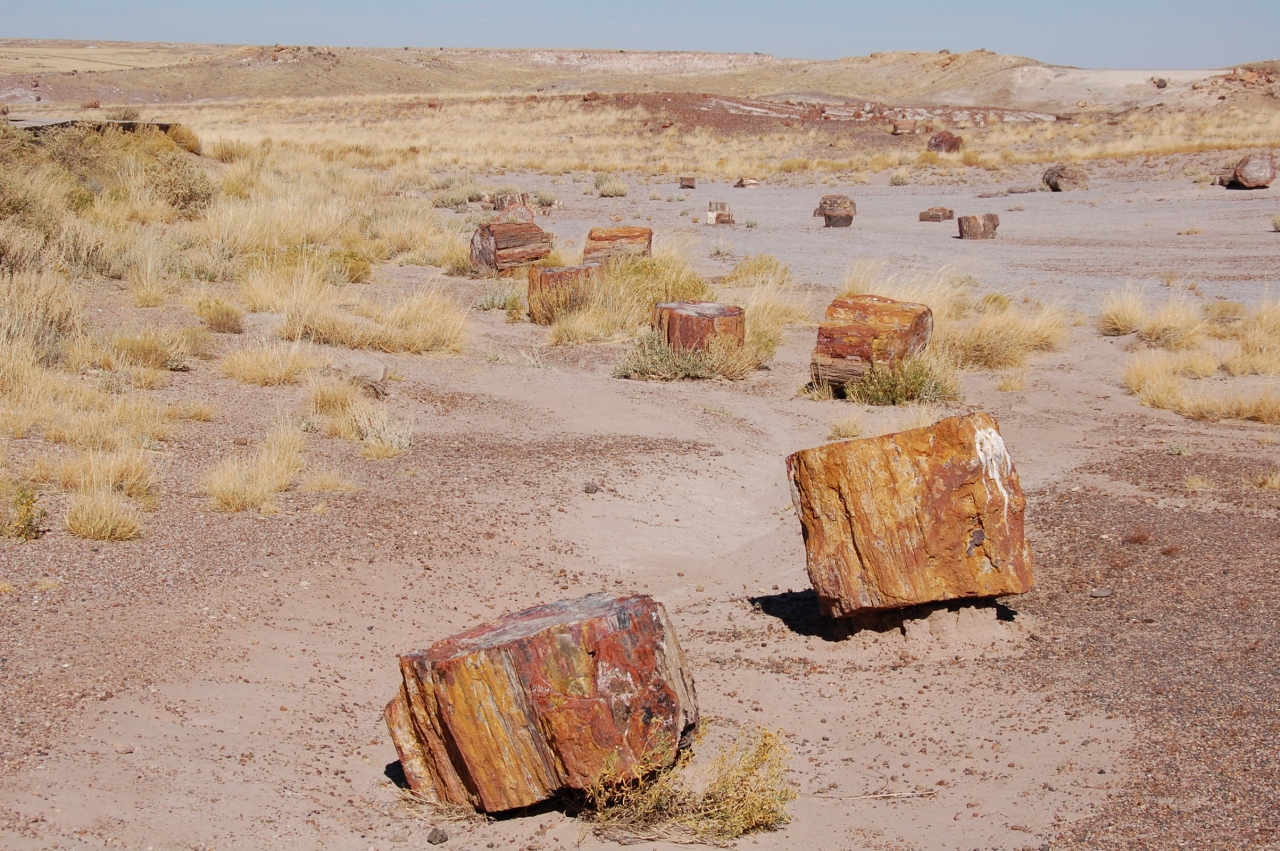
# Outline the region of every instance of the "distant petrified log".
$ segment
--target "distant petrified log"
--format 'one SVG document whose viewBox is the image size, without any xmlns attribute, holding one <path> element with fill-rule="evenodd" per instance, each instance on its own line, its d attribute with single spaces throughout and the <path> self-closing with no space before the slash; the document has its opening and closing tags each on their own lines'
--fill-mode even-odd
<svg viewBox="0 0 1280 851">
<path fill-rule="evenodd" d="M 1082 167 L 1071 164 L 1060 164 L 1051 167 L 1045 171 L 1042 177 L 1042 182 L 1053 192 L 1081 191 L 1089 189 L 1089 175 Z"/>
<path fill-rule="evenodd" d="M 647 227 L 614 227 L 610 228 L 593 228 L 588 233 L 583 252 L 583 262 L 596 262 L 603 263 L 612 258 L 633 256 L 646 257 L 651 256 L 653 233 L 652 229 Z"/>
<path fill-rule="evenodd" d="M 824 321 L 819 325 L 816 346 L 811 359 L 811 376 L 814 383 L 840 389 L 860 379 L 873 364 L 891 367 L 923 351 L 929 342 L 933 326 L 932 312 L 928 306 L 872 295 L 837 298 L 827 308 Z"/>
<path fill-rule="evenodd" d="M 383 712 L 411 790 L 430 800 L 473 807 L 493 813 L 534 805 L 568 789 L 583 789 L 597 781 L 628 780 L 638 766 L 670 766 L 697 726 L 698 713 L 692 677 L 664 607 L 647 596 L 615 597 L 601 593 L 524 610 L 400 657 L 402 687 Z"/>
<path fill-rule="evenodd" d="M 652 324 L 669 347 L 679 350 L 704 350 L 716 339 L 735 345 L 741 345 L 745 340 L 745 313 L 742 307 L 708 302 L 674 302 L 657 304 L 653 309 Z"/>
<path fill-rule="evenodd" d="M 826 227 L 847 227 L 851 225 L 853 218 L 856 214 L 856 205 L 853 199 L 844 195 L 823 195 L 813 215 L 824 218 Z"/>
<path fill-rule="evenodd" d="M 492 275 L 504 270 L 533 263 L 549 255 L 551 251 L 551 234 L 532 223 L 485 223 L 478 227 L 471 240 L 471 263 L 475 273 Z"/>
<path fill-rule="evenodd" d="M 955 153 L 962 149 L 963 143 L 963 138 L 954 134 L 949 131 L 943 131 L 936 134 L 930 138 L 927 144 L 928 151 L 939 153 Z"/>
<path fill-rule="evenodd" d="M 735 188 L 758 188 L 759 184 L 758 179 L 749 177 L 742 177 L 734 184 Z"/>
<path fill-rule="evenodd" d="M 1233 184 L 1246 189 L 1266 188 L 1276 179 L 1276 167 L 1274 159 L 1270 153 L 1247 155 L 1241 159 L 1235 168 L 1232 176 Z"/>
<path fill-rule="evenodd" d="M 93 101 L 89 101 L 81 104 L 81 109 L 100 109 L 101 105 L 100 101 L 95 100 Z"/>
<path fill-rule="evenodd" d="M 954 210 L 944 207 L 933 207 L 919 214 L 919 220 L 923 222 L 941 222 L 954 219 Z"/>
<path fill-rule="evenodd" d="M 734 218 L 727 202 L 719 201 L 711 201 L 708 203 L 707 224 L 709 225 L 734 224 Z"/>
<path fill-rule="evenodd" d="M 899 135 L 908 135 L 917 133 L 917 122 L 913 120 L 901 120 L 893 122 L 892 127 L 891 134 L 896 136 Z"/>
<path fill-rule="evenodd" d="M 498 193 L 493 196 L 493 207 L 496 212 L 504 211 L 512 207 L 519 206 L 530 207 L 530 198 L 528 193 Z"/>
<path fill-rule="evenodd" d="M 985 214 L 978 216 L 962 216 L 957 219 L 960 238 L 968 240 L 995 239 L 997 229 L 1000 222 L 997 214 Z"/>
<path fill-rule="evenodd" d="M 696 178 L 693 176 L 681 176 L 679 179 L 679 187 L 682 189 L 689 189 L 691 190 L 696 188 Z"/>
<path fill-rule="evenodd" d="M 531 266 L 528 270 L 528 296 L 529 316 L 532 322 L 542 325 L 550 325 L 558 317 L 581 307 L 587 303 L 600 266 L 597 262 L 571 267 L 545 267 Z"/>
<path fill-rule="evenodd" d="M 838 442 L 792 454 L 786 461 L 806 545 L 808 573 L 825 616 L 846 617 L 869 611 L 961 598 L 992 597 L 1024 593 L 1032 588 L 1032 556 L 1024 534 L 1025 498 L 995 420 L 985 412 L 947 418 L 931 426 L 870 439 Z"/>
</svg>

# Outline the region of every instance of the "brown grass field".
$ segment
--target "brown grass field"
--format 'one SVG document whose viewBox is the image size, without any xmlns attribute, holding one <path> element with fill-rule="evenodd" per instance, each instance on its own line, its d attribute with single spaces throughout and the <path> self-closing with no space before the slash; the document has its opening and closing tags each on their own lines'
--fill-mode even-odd
<svg viewBox="0 0 1280 851">
<path fill-rule="evenodd" d="M 0 846 L 7 848 L 424 848 L 435 825 L 459 848 L 549 849 L 626 842 L 866 849 L 1277 849 L 1280 488 L 1280 188 L 1241 192 L 1212 182 L 1245 153 L 1280 149 L 1275 66 L 1175 73 L 1157 90 L 1149 72 L 1079 71 L 996 54 L 883 54 L 821 63 L 737 55 L 0 41 L 0 142 Z M 672 773 L 490 821 L 433 807 L 397 789 L 382 707 L 399 683 L 395 657 L 512 610 L 601 590 L 651 593 L 666 605 L 696 676 L 705 730 Z M 994 605 L 910 609 L 889 625 L 853 627 L 819 617 L 781 459 L 798 448 L 901 431 L 974 409 L 996 414 L 1027 491 L 1036 589 Z M 553 233 L 553 263 L 578 264 L 588 228 L 618 224 L 653 227 L 654 257 L 606 265 L 587 297 L 534 325 L 523 276 L 471 275 L 469 237 L 509 191 L 529 192 L 536 223 Z M 809 382 L 815 326 L 832 297 L 870 293 L 931 306 L 935 333 L 925 354 L 837 394 Z M 655 303 L 713 299 L 745 307 L 746 344 L 691 355 L 671 350 L 648 328 Z M 1002 217 L 996 241 L 959 241 L 954 222 L 920 223 L 918 212 L 937 205 Z M 810 211 L 832 191 L 857 199 L 853 227 L 825 229 Z M 1045 166 L 1081 163 L 1092 187 L 1060 194 L 1039 185 Z M 966 140 L 954 155 L 927 151 L 928 135 L 947 128 Z M 705 225 L 708 201 L 730 201 L 737 225 Z M 910 118 L 922 132 L 892 136 L 892 122 Z"/>
</svg>

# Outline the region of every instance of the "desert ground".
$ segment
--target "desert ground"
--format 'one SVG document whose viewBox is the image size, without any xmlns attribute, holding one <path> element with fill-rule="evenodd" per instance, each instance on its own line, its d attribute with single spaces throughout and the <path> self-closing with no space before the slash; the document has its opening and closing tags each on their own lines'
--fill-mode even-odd
<svg viewBox="0 0 1280 851">
<path fill-rule="evenodd" d="M 136 167 L 111 171 L 88 154 L 50 160 L 88 187 L 49 224 L 16 202 L 0 208 L 9 300 L 0 314 L 0 456 L 12 539 L 0 539 L 0 841 L 12 849 L 416 849 L 440 826 L 448 849 L 610 847 L 572 808 L 556 804 L 488 819 L 441 812 L 406 798 L 381 710 L 401 681 L 395 657 L 511 611 L 597 591 L 649 593 L 666 606 L 692 667 L 705 729 L 692 768 L 746 729 L 783 730 L 793 799 L 781 829 L 738 838 L 739 847 L 839 849 L 1279 849 L 1280 417 L 1275 292 L 1280 245 L 1280 189 L 1230 190 L 1208 179 L 1246 154 L 1280 147 L 1280 117 L 1271 65 L 1203 72 L 1085 72 L 989 54 L 880 56 L 829 64 L 693 55 L 619 59 L 592 55 L 133 45 L 0 41 L 0 94 L 14 118 L 82 118 L 127 109 L 195 131 L 171 172 L 213 190 L 197 204 L 159 197 L 147 152 L 117 141 Z M 995 415 L 1026 491 L 1036 587 L 1017 598 L 912 608 L 871 626 L 820 617 L 782 459 L 835 438 L 886 434 L 979 409 Z M 741 378 L 667 381 L 613 377 L 642 328 L 635 324 L 540 326 L 525 320 L 519 279 L 467 275 L 465 242 L 506 185 L 539 198 L 536 217 L 568 264 L 594 225 L 652 226 L 661 255 L 726 302 L 780 311 L 761 364 Z M 817 320 L 832 297 L 856 284 L 889 294 L 940 286 L 957 301 L 951 398 L 877 406 L 805 393 Z M 29 356 L 18 281 L 68 308 L 52 344 Z M 1039 342 L 985 361 L 965 348 L 986 320 L 1009 327 L 1052 326 Z M 907 117 L 967 136 L 966 155 L 922 156 L 927 135 L 890 136 L 891 121 Z M 953 223 L 917 220 L 932 206 L 1001 216 L 997 240 L 961 241 Z M 212 483 L 217 474 L 252 484 L 283 439 L 292 447 L 274 486 L 230 499 Z M 8 127 L 0 153 L 54 185 L 40 147 Z M 1040 173 L 1057 161 L 1077 161 L 1091 176 L 1087 191 L 1045 192 Z M 413 343 L 396 316 L 406 304 L 448 326 L 439 343 Z M 853 226 L 827 229 L 812 209 L 829 192 L 857 200 Z M 77 470 L 129 460 L 141 480 L 87 484 Z M 322 399 L 372 368 L 377 398 Z M 767 283 L 734 273 L 762 254 L 778 260 Z M 1139 303 L 1131 328 L 1106 325 L 1126 293 Z M 729 202 L 736 225 L 704 224 L 711 200 Z M 214 302 L 240 318 L 236 333 L 215 329 Z M 169 348 L 154 364 L 131 339 Z M 18 523 L 22 493 L 43 513 Z M 264 351 L 292 367 L 249 362 Z"/>
</svg>

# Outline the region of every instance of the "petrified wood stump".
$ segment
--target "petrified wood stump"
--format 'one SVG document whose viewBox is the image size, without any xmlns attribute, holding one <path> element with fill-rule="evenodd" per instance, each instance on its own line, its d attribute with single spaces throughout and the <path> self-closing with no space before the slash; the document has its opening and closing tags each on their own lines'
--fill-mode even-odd
<svg viewBox="0 0 1280 851">
<path fill-rule="evenodd" d="M 535 324 L 550 325 L 559 316 L 572 311 L 586 304 L 600 267 L 597 262 L 570 267 L 543 267 L 531 266 L 528 270 L 528 295 L 529 317 Z"/>
<path fill-rule="evenodd" d="M 1233 184 L 1247 189 L 1266 188 L 1276 179 L 1276 166 L 1273 158 L 1270 153 L 1247 155 L 1241 159 L 1233 171 L 1232 178 Z"/>
<path fill-rule="evenodd" d="M 936 134 L 930 138 L 927 144 L 927 150 L 938 153 L 955 153 L 962 149 L 963 143 L 963 138 L 948 131 L 943 131 Z"/>
<path fill-rule="evenodd" d="M 893 122 L 891 133 L 893 135 L 908 135 L 916 133 L 917 122 L 913 120 L 900 120 Z"/>
<path fill-rule="evenodd" d="M 689 189 L 691 190 L 696 188 L 696 178 L 693 176 L 681 176 L 679 179 L 679 187 L 682 189 Z"/>
<path fill-rule="evenodd" d="M 940 222 L 954 219 L 954 210 L 944 207 L 933 207 L 919 214 L 919 220 L 923 222 Z"/>
<path fill-rule="evenodd" d="M 652 229 L 647 227 L 614 227 L 610 228 L 594 228 L 589 231 L 583 251 L 583 263 L 594 262 L 601 263 L 616 257 L 632 256 L 647 257 L 651 256 L 653 233 Z"/>
<path fill-rule="evenodd" d="M 999 217 L 995 214 L 984 214 L 980 216 L 962 216 L 957 219 L 960 238 L 968 240 L 995 239 L 997 229 L 999 225 Z"/>
<path fill-rule="evenodd" d="M 735 188 L 758 188 L 759 183 L 758 179 L 749 177 L 742 177 L 734 184 Z"/>
<path fill-rule="evenodd" d="M 1081 166 L 1069 164 L 1059 164 L 1051 167 L 1045 171 L 1042 177 L 1042 181 L 1051 191 L 1058 192 L 1087 190 L 1089 186 L 1089 180 L 1088 173 Z"/>
<path fill-rule="evenodd" d="M 813 215 L 824 218 L 826 227 L 847 227 L 851 225 L 853 218 L 856 214 L 856 205 L 853 199 L 844 195 L 823 195 Z"/>
<path fill-rule="evenodd" d="M 708 202 L 707 224 L 712 225 L 726 224 L 731 225 L 735 223 L 733 215 L 729 208 L 729 203 L 721 201 L 712 201 Z"/>
<path fill-rule="evenodd" d="M 530 198 L 528 193 L 498 193 L 493 196 L 493 206 L 495 211 L 503 211 L 516 206 L 530 207 Z"/>
<path fill-rule="evenodd" d="M 601 778 L 625 779 L 636 765 L 649 758 L 669 766 L 696 726 L 698 714 L 692 677 L 664 608 L 648 596 L 617 597 L 602 593 L 527 609 L 400 657 L 402 688 L 386 707 L 384 714 L 411 790 L 430 799 L 495 812 L 530 806 L 567 789 L 581 789 Z"/>
<path fill-rule="evenodd" d="M 898 301 L 875 295 L 861 295 L 836 299 L 828 306 L 824 320 L 819 326 L 816 346 L 811 361 L 811 376 L 815 384 L 827 384 L 836 389 L 841 389 L 862 377 L 873 363 L 890 367 L 924 350 L 929 342 L 933 325 L 931 309 L 924 305 Z"/>
<path fill-rule="evenodd" d="M 551 234 L 532 223 L 517 222 L 483 224 L 478 227 L 471 240 L 471 262 L 474 271 L 480 274 L 494 274 L 507 269 L 530 264 L 549 255 L 551 251 Z"/>
<path fill-rule="evenodd" d="M 653 310 L 652 325 L 670 348 L 681 350 L 702 350 L 707 348 L 713 339 L 719 339 L 733 345 L 741 345 L 745 340 L 745 313 L 742 307 L 708 302 L 674 302 L 656 304 Z"/>
<path fill-rule="evenodd" d="M 961 598 L 992 597 L 1024 593 L 1032 587 L 1032 556 L 1024 534 L 1025 498 L 995 420 L 985 412 L 947 418 L 931 426 L 875 438 L 832 443 L 788 456 L 787 464 L 805 540 L 809 576 L 826 616 L 845 617 L 874 610 Z"/>
</svg>

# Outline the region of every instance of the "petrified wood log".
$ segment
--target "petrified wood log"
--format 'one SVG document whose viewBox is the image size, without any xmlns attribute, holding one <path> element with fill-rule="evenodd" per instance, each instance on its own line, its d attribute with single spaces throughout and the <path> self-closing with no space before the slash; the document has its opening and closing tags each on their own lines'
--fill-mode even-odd
<svg viewBox="0 0 1280 851">
<path fill-rule="evenodd" d="M 1089 189 L 1089 180 L 1088 173 L 1080 166 L 1069 164 L 1059 164 L 1051 167 L 1045 171 L 1042 177 L 1042 182 L 1053 192 L 1081 191 Z"/>
<path fill-rule="evenodd" d="M 836 195 L 823 195 L 818 206 L 813 213 L 814 217 L 847 216 L 851 218 L 856 215 L 856 204 L 850 196 L 834 194 Z"/>
<path fill-rule="evenodd" d="M 963 143 L 963 138 L 948 131 L 943 131 L 936 134 L 930 138 L 927 144 L 927 150 L 938 153 L 955 153 L 962 149 Z"/>
<path fill-rule="evenodd" d="M 923 222 L 940 222 L 954 219 L 954 210 L 944 207 L 933 207 L 919 214 L 919 220 Z"/>
<path fill-rule="evenodd" d="M 995 214 L 984 214 L 980 216 L 964 216 L 957 218 L 960 239 L 996 239 L 996 232 L 999 225 L 999 217 Z"/>
<path fill-rule="evenodd" d="M 559 316 L 574 310 L 587 303 L 600 266 L 597 262 L 570 267 L 543 267 L 531 266 L 528 270 L 528 295 L 529 317 L 535 324 L 550 325 Z"/>
<path fill-rule="evenodd" d="M 913 120 L 901 120 L 893 122 L 891 135 L 909 135 L 917 132 L 917 122 Z"/>
<path fill-rule="evenodd" d="M 527 609 L 400 657 L 402 687 L 383 713 L 412 791 L 431 799 L 497 813 L 545 801 L 565 789 L 581 789 L 600 779 L 624 779 L 645 759 L 669 766 L 696 726 L 698 715 L 693 679 L 664 608 L 648 596 L 616 597 L 601 593 Z"/>
<path fill-rule="evenodd" d="M 945 419 L 931 426 L 875 438 L 838 442 L 792 454 L 786 462 L 805 539 L 808 572 L 824 615 L 844 618 L 868 611 L 960 598 L 991 597 L 1025 593 L 1032 587 L 1032 556 L 1024 534 L 1025 498 L 994 418 L 984 412 Z"/>
<path fill-rule="evenodd" d="M 679 187 L 682 189 L 689 189 L 691 190 L 696 188 L 696 178 L 693 176 L 681 176 L 679 179 Z"/>
<path fill-rule="evenodd" d="M 493 207 L 496 212 L 504 211 L 512 207 L 519 206 L 530 207 L 530 198 L 528 193 L 498 193 L 493 196 Z"/>
<path fill-rule="evenodd" d="M 494 274 L 503 270 L 533 263 L 549 255 L 551 251 L 551 235 L 533 223 L 493 223 L 480 225 L 473 235 L 471 242 L 471 261 L 473 270 L 480 274 Z"/>
<path fill-rule="evenodd" d="M 759 182 L 757 178 L 742 177 L 734 184 L 735 188 L 758 188 Z"/>
<path fill-rule="evenodd" d="M 651 256 L 653 233 L 652 229 L 647 227 L 613 227 L 611 228 L 593 228 L 588 233 L 583 252 L 583 262 L 602 262 L 617 257 L 632 256 L 647 257 Z"/>
<path fill-rule="evenodd" d="M 653 310 L 652 325 L 670 348 L 681 350 L 702 350 L 708 347 L 713 339 L 719 339 L 735 345 L 741 345 L 745 340 L 745 313 L 742 307 L 708 302 L 674 302 L 656 304 Z"/>
<path fill-rule="evenodd" d="M 828 306 L 824 321 L 819 325 L 816 345 L 811 362 L 811 377 L 815 384 L 827 384 L 838 390 L 861 378 L 872 364 L 891 367 L 906 358 L 920 353 L 926 348 L 932 332 L 933 322 L 931 309 L 925 305 L 898 301 L 875 295 L 862 295 L 836 299 Z"/>
<path fill-rule="evenodd" d="M 1276 165 L 1270 153 L 1247 155 L 1241 159 L 1233 171 L 1232 178 L 1233 184 L 1247 189 L 1266 188 L 1276 179 Z"/>
</svg>

